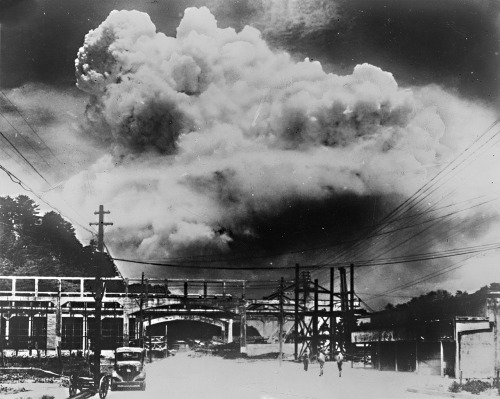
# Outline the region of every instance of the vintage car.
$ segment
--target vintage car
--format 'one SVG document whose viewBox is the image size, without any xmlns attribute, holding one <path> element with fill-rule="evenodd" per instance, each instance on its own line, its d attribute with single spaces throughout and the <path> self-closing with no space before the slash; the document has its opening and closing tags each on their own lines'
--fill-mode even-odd
<svg viewBox="0 0 500 399">
<path fill-rule="evenodd" d="M 112 392 L 119 389 L 134 389 L 146 390 L 146 374 L 144 362 L 145 362 L 145 352 L 143 348 L 133 347 L 118 347 L 115 351 L 114 367 L 111 376 L 111 383 L 110 387 Z"/>
</svg>

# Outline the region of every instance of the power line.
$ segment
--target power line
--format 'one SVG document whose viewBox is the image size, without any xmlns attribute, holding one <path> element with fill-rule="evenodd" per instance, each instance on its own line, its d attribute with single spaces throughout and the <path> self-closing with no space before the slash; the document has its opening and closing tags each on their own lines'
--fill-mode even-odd
<svg viewBox="0 0 500 399">
<path fill-rule="evenodd" d="M 33 133 L 48 150 L 51 154 L 59 163 L 63 164 L 58 158 L 52 151 L 51 149 L 39 135 L 24 116 L 19 110 L 17 107 L 1 89 L 0 92 L 9 103 L 15 110 L 20 117 L 22 118 Z"/>
<path fill-rule="evenodd" d="M 357 262 L 355 267 L 367 267 L 388 265 L 400 263 L 406 263 L 445 258 L 491 251 L 493 250 L 500 249 L 500 242 L 460 248 L 456 248 L 451 250 L 439 251 L 409 255 L 397 257 L 378 259 L 370 259 Z M 149 265 L 167 267 L 189 269 L 197 270 L 201 269 L 206 270 L 231 270 L 235 271 L 248 270 L 290 270 L 295 269 L 295 266 L 282 266 L 278 267 L 268 266 L 210 266 L 210 267 L 195 265 L 180 264 L 165 262 L 153 262 L 135 259 L 115 258 L 111 258 L 116 261 Z M 305 265 L 300 266 L 301 269 L 313 269 L 326 266 L 333 267 L 346 267 L 351 264 L 348 262 L 338 262 L 334 263 Z"/>
<path fill-rule="evenodd" d="M 158 266 L 168 267 L 189 269 L 218 270 L 231 270 L 235 271 L 248 270 L 290 270 L 295 269 L 295 266 L 284 266 L 280 267 L 266 266 L 237 266 L 239 267 L 231 266 L 211 266 L 209 267 L 197 265 L 192 265 L 180 264 L 165 262 L 154 262 L 137 260 L 121 258 L 111 258 L 116 261 L 149 265 Z"/>
<path fill-rule="evenodd" d="M 491 251 L 500 249 L 500 243 L 493 243 L 489 244 L 467 247 L 443 251 L 439 251 L 391 258 L 380 259 L 361 261 L 356 263 L 356 267 L 371 266 L 375 266 L 388 265 L 400 263 L 408 263 L 426 260 L 432 260 L 444 258 Z M 347 265 L 346 261 L 343 265 Z"/>
<path fill-rule="evenodd" d="M 0 164 L 0 170 L 3 170 L 8 176 L 12 182 L 19 185 L 22 189 L 31 193 L 41 201 L 57 212 L 62 216 L 66 217 L 67 219 L 72 220 L 72 219 L 68 217 L 58 209 L 45 200 L 20 179 L 6 168 Z M 94 234 L 94 232 L 83 225 L 75 221 L 72 221 L 88 232 Z"/>
<path fill-rule="evenodd" d="M 46 179 L 24 156 L 15 146 L 3 133 L 4 132 L 0 131 L 0 135 L 8 142 L 21 157 L 43 180 L 48 184 L 50 185 L 50 184 Z"/>
<path fill-rule="evenodd" d="M 0 115 L 11 127 L 23 140 L 43 161 L 46 165 L 50 167 L 50 165 L 45 159 L 38 151 L 24 136 L 5 116 L 5 115 L 0 112 Z"/>
<path fill-rule="evenodd" d="M 353 241 L 355 240 L 342 240 L 332 244 L 298 249 L 298 250 L 282 252 L 272 254 L 249 256 L 236 256 L 232 257 L 218 258 L 213 255 L 186 256 L 169 258 L 168 261 L 149 259 L 146 262 L 157 263 L 160 265 L 164 265 L 169 262 L 173 264 L 179 265 L 182 263 L 175 263 L 176 260 L 180 262 L 184 261 L 196 264 L 206 264 L 227 262 L 236 261 L 254 260 L 259 259 L 272 258 L 287 255 L 319 250 L 320 249 L 329 248 Z M 380 233 L 376 235 L 368 236 L 368 238 L 378 237 L 384 235 L 392 234 L 403 230 L 417 227 L 436 221 L 447 218 L 451 216 L 483 205 L 500 199 L 496 198 L 474 204 L 468 207 L 459 209 L 444 215 L 437 216 L 431 219 L 425 220 L 416 224 L 403 226 L 392 230 Z M 450 204 L 430 211 L 425 211 L 422 214 L 447 208 L 479 199 L 485 196 L 479 196 L 474 198 L 454 204 Z M 416 217 L 412 216 L 405 218 L 410 219 Z M 212 259 L 203 259 L 208 257 Z"/>
<path fill-rule="evenodd" d="M 364 235 L 360 235 L 356 242 L 352 245 L 333 257 L 334 260 L 344 257 L 358 246 L 367 241 L 368 237 L 367 236 L 384 228 L 393 222 L 392 220 L 398 213 L 407 212 L 424 199 L 430 194 L 419 200 L 419 202 L 415 203 L 416 199 L 423 194 L 424 194 L 445 177 L 487 144 L 499 133 L 495 132 L 493 136 L 484 143 L 467 155 L 465 159 L 460 162 L 460 158 L 492 130 L 492 128 L 500 122 L 500 118 L 495 121 L 466 148 L 463 152 L 458 155 L 432 178 L 432 179 L 419 188 L 415 193 L 404 201 L 390 212 L 370 230 Z M 331 257 L 326 259 L 333 259 Z"/>
<path fill-rule="evenodd" d="M 388 296 L 394 292 L 414 286 L 423 282 L 458 269 L 465 266 L 465 262 L 470 259 L 477 255 L 473 255 L 459 262 L 453 264 L 439 271 L 433 272 L 429 274 L 412 281 L 386 291 L 377 294 L 371 295 L 372 297 L 367 301 L 373 301 L 379 297 Z"/>
</svg>

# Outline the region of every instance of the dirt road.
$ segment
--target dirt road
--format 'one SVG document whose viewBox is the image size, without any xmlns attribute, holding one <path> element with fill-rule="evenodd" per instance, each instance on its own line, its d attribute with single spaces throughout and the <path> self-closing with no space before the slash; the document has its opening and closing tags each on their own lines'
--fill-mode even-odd
<svg viewBox="0 0 500 399">
<path fill-rule="evenodd" d="M 349 364 L 345 364 L 343 375 L 339 378 L 335 362 L 326 362 L 324 376 L 319 377 L 319 365 L 315 363 L 311 364 L 308 372 L 303 371 L 302 364 L 284 361 L 280 367 L 277 361 L 226 360 L 216 357 L 194 357 L 193 353 L 180 353 L 173 357 L 148 365 L 147 390 L 143 392 L 137 391 L 126 391 L 110 392 L 109 399 L 161 398 L 184 399 L 305 399 L 341 398 L 350 399 L 365 398 L 374 399 L 407 398 L 412 399 L 429 398 L 428 395 L 410 393 L 405 390 L 411 386 L 436 386 L 440 384 L 447 387 L 452 381 L 436 377 L 426 377 L 408 373 L 381 372 L 370 369 L 357 368 L 351 369 Z"/>
</svg>

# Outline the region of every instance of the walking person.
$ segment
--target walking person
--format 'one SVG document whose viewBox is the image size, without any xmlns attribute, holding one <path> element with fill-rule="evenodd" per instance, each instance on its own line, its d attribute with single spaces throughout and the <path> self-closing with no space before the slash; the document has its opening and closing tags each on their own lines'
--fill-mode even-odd
<svg viewBox="0 0 500 399">
<path fill-rule="evenodd" d="M 339 372 L 339 376 L 340 378 L 342 373 L 342 369 L 343 357 L 341 351 L 337 352 L 335 359 L 336 360 Z"/>
<path fill-rule="evenodd" d="M 307 350 L 306 350 L 303 355 L 303 360 L 304 370 L 307 371 L 308 371 L 309 361 L 309 354 Z"/>
<path fill-rule="evenodd" d="M 317 360 L 320 366 L 320 372 L 319 376 L 322 376 L 323 374 L 323 369 L 326 359 L 325 354 L 321 351 L 320 350 L 317 356 Z"/>
</svg>

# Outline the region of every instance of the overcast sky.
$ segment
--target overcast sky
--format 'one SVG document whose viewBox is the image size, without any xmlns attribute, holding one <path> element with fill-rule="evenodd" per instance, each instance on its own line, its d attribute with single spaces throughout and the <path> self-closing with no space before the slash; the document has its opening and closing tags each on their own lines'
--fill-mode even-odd
<svg viewBox="0 0 500 399">
<path fill-rule="evenodd" d="M 92 238 L 87 226 L 99 204 L 105 204 L 115 225 L 105 233 L 110 252 L 120 258 L 190 262 L 197 270 L 172 269 L 181 276 L 207 276 L 202 266 L 269 267 L 366 260 L 444 251 L 498 242 L 498 188 L 493 171 L 497 169 L 495 140 L 479 142 L 487 152 L 466 161 L 467 168 L 402 215 L 387 230 L 360 242 L 388 214 L 467 148 L 497 118 L 499 102 L 499 5 L 493 1 L 275 0 L 236 1 L 0 0 L 0 85 L 2 89 L 0 129 L 32 164 L 27 166 L 3 138 L 0 162 L 74 223 L 84 245 Z M 375 307 L 432 289 L 473 290 L 499 279 L 491 253 L 465 261 L 458 257 L 359 269 L 358 289 L 367 301 L 378 292 L 388 294 L 372 302 Z M 292 271 L 229 272 L 211 270 L 209 275 L 263 279 L 294 276 Z M 5 176 L 0 176 L 2 195 L 26 193 Z M 121 263 L 124 274 L 139 275 L 143 266 Z M 158 266 L 147 270 L 159 274 L 173 270 Z M 186 7 L 208 7 L 184 14 Z M 111 10 L 136 10 L 141 13 L 118 12 L 110 15 Z M 389 292 L 407 283 L 408 289 Z M 317 272 L 319 279 L 326 279 L 326 272 Z"/>
</svg>

